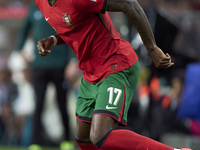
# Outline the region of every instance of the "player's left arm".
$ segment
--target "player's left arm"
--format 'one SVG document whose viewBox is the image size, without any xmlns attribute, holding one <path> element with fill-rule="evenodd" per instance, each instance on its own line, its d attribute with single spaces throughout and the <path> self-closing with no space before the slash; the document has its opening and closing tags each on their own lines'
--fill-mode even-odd
<svg viewBox="0 0 200 150">
<path fill-rule="evenodd" d="M 116 11 L 120 12 L 120 11 L 124 13 L 128 18 L 129 20 L 134 26 L 140 35 L 145 46 L 151 56 L 154 63 L 156 67 L 162 68 L 166 68 L 172 66 L 174 63 L 171 62 L 171 58 L 168 53 L 165 55 L 160 48 L 157 47 L 155 40 L 154 35 L 149 22 L 143 10 L 136 0 L 108 0 L 108 2 L 107 11 L 111 11 L 116 12 Z"/>
</svg>

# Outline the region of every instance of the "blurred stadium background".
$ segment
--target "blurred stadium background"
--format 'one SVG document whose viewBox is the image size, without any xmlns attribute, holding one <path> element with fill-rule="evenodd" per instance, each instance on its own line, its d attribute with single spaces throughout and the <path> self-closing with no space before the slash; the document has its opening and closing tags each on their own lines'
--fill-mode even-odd
<svg viewBox="0 0 200 150">
<path fill-rule="evenodd" d="M 170 54 L 176 65 L 168 69 L 157 69 L 153 64 L 136 30 L 122 13 L 109 13 L 114 25 L 124 39 L 129 41 L 139 57 L 141 70 L 140 79 L 130 109 L 128 119 L 128 126 L 127 128 L 145 136 L 149 137 L 173 147 L 188 147 L 199 150 L 200 148 L 200 73 L 200 0 L 138 0 L 147 15 L 153 29 L 158 46 L 166 53 Z M 20 54 L 15 51 L 21 29 L 23 22 L 27 15 L 29 6 L 34 0 L 1 0 L 0 3 L 0 150 L 25 150 L 30 145 L 32 126 L 32 117 L 34 110 L 34 98 L 33 89 L 31 86 L 31 80 L 25 80 L 31 76 L 31 62 L 34 57 L 32 52 L 33 50 L 33 40 L 30 32 L 30 38 L 28 38 L 23 50 L 26 60 L 26 62 Z M 63 128 L 58 110 L 55 101 L 55 87 L 49 83 L 46 98 L 45 109 L 42 115 L 42 121 L 44 129 L 44 133 L 43 150 L 60 150 L 59 144 L 63 139 Z M 66 78 L 70 76 L 72 83 L 70 87 L 70 92 L 65 96 L 68 101 L 67 106 L 70 116 L 70 125 L 73 135 L 75 128 L 75 121 L 74 112 L 78 87 L 82 73 L 77 68 L 77 62 L 73 60 L 66 68 Z M 16 87 L 18 92 L 14 91 L 12 86 L 7 86 L 8 82 Z M 28 107 L 29 111 L 18 111 L 22 108 Z M 29 87 L 24 89 L 24 83 L 28 83 Z M 11 93 L 5 92 L 5 88 L 10 91 Z"/>
</svg>

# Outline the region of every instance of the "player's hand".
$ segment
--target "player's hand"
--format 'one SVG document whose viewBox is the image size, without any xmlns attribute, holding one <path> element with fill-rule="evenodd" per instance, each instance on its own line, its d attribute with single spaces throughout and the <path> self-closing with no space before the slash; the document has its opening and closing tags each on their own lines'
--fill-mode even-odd
<svg viewBox="0 0 200 150">
<path fill-rule="evenodd" d="M 171 58 L 169 54 L 168 53 L 164 54 L 162 50 L 158 47 L 156 46 L 154 49 L 149 51 L 149 53 L 154 63 L 157 68 L 167 68 L 173 66 L 174 64 L 171 60 Z"/>
<path fill-rule="evenodd" d="M 50 52 L 51 54 L 51 48 L 53 47 L 54 43 L 53 38 L 51 37 L 43 39 L 39 41 L 38 40 L 38 45 L 37 46 L 39 53 L 41 56 L 45 56 L 49 54 Z"/>
</svg>

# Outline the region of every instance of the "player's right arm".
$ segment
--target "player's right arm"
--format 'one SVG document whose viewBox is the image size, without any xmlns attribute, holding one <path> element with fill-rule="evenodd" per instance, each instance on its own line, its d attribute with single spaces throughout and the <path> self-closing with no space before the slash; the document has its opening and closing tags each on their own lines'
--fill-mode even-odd
<svg viewBox="0 0 200 150">
<path fill-rule="evenodd" d="M 65 44 L 65 43 L 59 35 L 54 35 L 54 38 L 51 36 L 47 38 L 43 39 L 39 41 L 38 42 L 37 48 L 38 48 L 39 53 L 41 56 L 45 56 L 49 54 L 51 51 L 52 47 L 56 45 L 60 45 Z"/>
<path fill-rule="evenodd" d="M 108 0 L 108 2 L 107 11 L 111 11 L 116 12 L 116 11 L 120 12 L 120 11 L 124 13 L 128 18 L 129 20 L 134 26 L 140 35 L 146 48 L 151 56 L 152 59 L 156 67 L 161 68 L 166 68 L 172 66 L 174 63 L 171 62 L 171 56 L 170 58 L 169 54 L 164 54 L 161 49 L 157 47 L 153 33 L 151 27 L 147 18 L 143 10 L 136 0 Z"/>
</svg>

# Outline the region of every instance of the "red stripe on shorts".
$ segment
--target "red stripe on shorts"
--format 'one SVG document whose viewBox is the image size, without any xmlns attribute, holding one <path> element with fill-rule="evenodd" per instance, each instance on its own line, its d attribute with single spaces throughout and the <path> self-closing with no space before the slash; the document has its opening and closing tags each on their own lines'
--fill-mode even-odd
<svg viewBox="0 0 200 150">
<path fill-rule="evenodd" d="M 118 122 L 121 122 L 123 116 L 125 103 L 125 87 L 124 85 L 123 94 L 123 100 L 121 110 L 119 115 Z"/>
<path fill-rule="evenodd" d="M 89 121 L 81 119 L 77 116 L 76 117 L 77 119 L 83 122 L 91 123 L 91 121 Z"/>
</svg>

